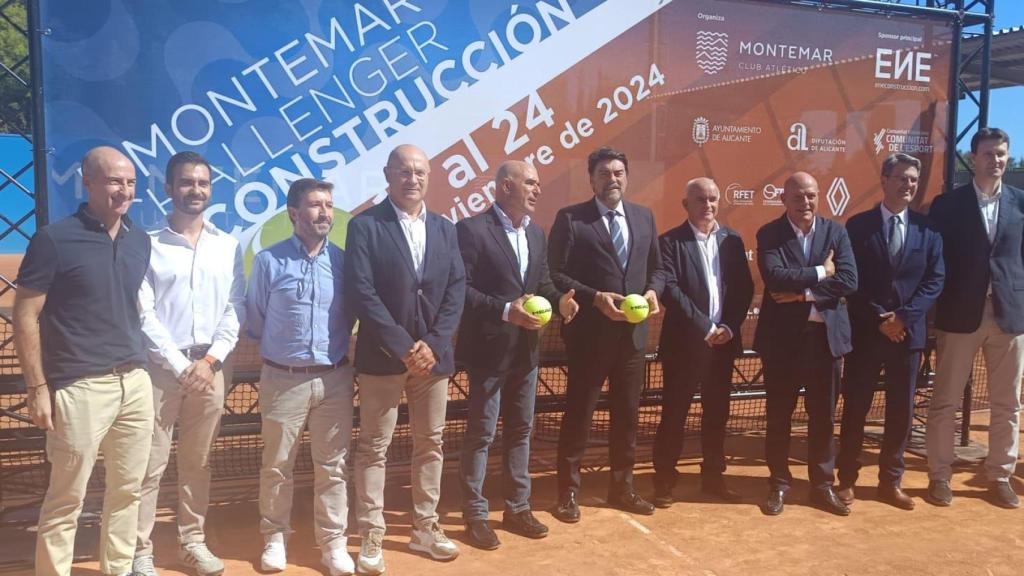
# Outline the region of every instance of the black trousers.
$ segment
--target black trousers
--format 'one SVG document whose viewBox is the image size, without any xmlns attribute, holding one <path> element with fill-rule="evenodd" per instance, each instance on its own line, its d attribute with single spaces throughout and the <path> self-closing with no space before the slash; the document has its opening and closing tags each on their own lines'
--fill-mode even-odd
<svg viewBox="0 0 1024 576">
<path fill-rule="evenodd" d="M 835 408 L 840 384 L 840 358 L 833 358 L 828 344 L 826 330 L 824 323 L 808 322 L 798 338 L 783 342 L 776 342 L 771 353 L 763 358 L 767 403 L 766 459 L 769 467 L 769 484 L 774 489 L 788 490 L 792 480 L 789 465 L 789 457 L 791 438 L 791 421 L 801 388 L 805 388 L 805 408 L 808 415 L 808 473 L 812 490 L 829 488 L 834 483 L 834 464 L 833 435 Z"/>
<path fill-rule="evenodd" d="M 921 350 L 910 350 L 907 343 L 895 343 L 879 333 L 859 341 L 847 359 L 842 391 L 844 402 L 838 462 L 840 484 L 853 485 L 858 478 L 866 417 L 870 409 L 881 369 L 885 368 L 885 407 L 884 434 L 879 460 L 879 484 L 899 484 L 905 469 L 903 457 L 911 429 L 913 416 L 913 402 L 922 354 Z"/>
<path fill-rule="evenodd" d="M 672 491 L 678 475 L 676 468 L 683 446 L 685 426 L 692 400 L 699 386 L 701 397 L 701 445 L 703 458 L 701 468 L 702 482 L 718 482 L 726 468 L 724 449 L 725 430 L 729 415 L 732 370 L 736 349 L 732 346 L 718 346 L 710 348 L 702 342 L 703 349 L 691 350 L 663 351 L 664 386 L 661 419 L 657 430 L 653 455 L 655 472 L 654 483 L 656 492 Z"/>
<path fill-rule="evenodd" d="M 560 429 L 557 454 L 557 471 L 559 495 L 579 491 L 581 484 L 580 465 L 588 442 L 593 416 L 603 384 L 607 378 L 609 384 L 610 420 L 609 448 L 611 469 L 609 494 L 616 495 L 633 490 L 633 470 L 635 455 L 639 400 L 644 381 L 645 359 L 643 350 L 634 350 L 630 326 L 602 331 L 599 338 L 589 338 L 585 342 L 579 337 L 566 339 L 568 374 L 566 407 Z"/>
</svg>

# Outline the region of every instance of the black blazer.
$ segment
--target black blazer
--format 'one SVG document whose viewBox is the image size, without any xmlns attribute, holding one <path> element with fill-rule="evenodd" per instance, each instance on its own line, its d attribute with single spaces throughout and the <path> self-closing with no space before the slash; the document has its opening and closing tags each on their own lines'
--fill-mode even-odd
<svg viewBox="0 0 1024 576">
<path fill-rule="evenodd" d="M 564 292 L 574 288 L 580 309 L 575 320 L 564 327 L 563 336 L 584 344 L 602 337 L 601 330 L 612 324 L 632 331 L 632 339 L 635 350 L 643 350 L 646 344 L 648 325 L 646 321 L 634 325 L 609 320 L 592 305 L 596 292 L 605 291 L 626 295 L 633 293 L 642 294 L 650 289 L 660 292 L 657 274 L 659 255 L 654 217 L 649 208 L 629 202 L 622 202 L 629 232 L 629 257 L 625 271 L 620 265 L 606 226 L 594 200 L 590 200 L 563 208 L 557 214 L 550 233 L 548 256 L 551 277 L 557 289 Z"/>
<path fill-rule="evenodd" d="M 454 370 L 452 343 L 465 300 L 465 275 L 454 226 L 440 216 L 431 212 L 426 215 L 426 244 L 421 281 L 416 277 L 409 248 L 391 202 L 387 199 L 351 219 L 347 229 L 344 283 L 359 323 L 355 360 L 356 372 L 377 375 L 401 374 L 406 371 L 402 359 L 417 340 L 424 340 L 438 359 L 432 373 L 438 375 L 452 374 Z"/>
<path fill-rule="evenodd" d="M 900 261 L 894 267 L 890 262 L 887 237 L 881 209 L 877 207 L 850 217 L 846 226 L 856 261 L 859 281 L 857 290 L 849 299 L 855 349 L 864 338 L 885 337 L 879 332 L 880 314 L 893 311 L 906 325 L 907 339 L 910 349 L 923 349 L 927 338 L 926 315 L 942 291 L 944 272 L 942 257 L 942 238 L 925 215 L 909 210 L 904 246 Z"/>
<path fill-rule="evenodd" d="M 466 271 L 466 298 L 456 351 L 456 359 L 471 367 L 493 373 L 499 373 L 511 370 L 529 370 L 538 365 L 539 331 L 525 329 L 502 320 L 505 305 L 525 294 L 536 294 L 548 299 L 556 313 L 560 294 L 555 288 L 548 271 L 546 242 L 543 230 L 532 221 L 526 229 L 526 236 L 529 253 L 525 283 L 519 272 L 519 263 L 496 211 L 493 207 L 484 213 L 459 221 L 456 227 L 459 245 Z"/>
<path fill-rule="evenodd" d="M 857 270 L 848 236 L 843 225 L 817 215 L 809 260 L 805 258 L 799 242 L 787 216 L 783 215 L 760 228 L 757 234 L 758 252 L 758 265 L 765 287 L 755 335 L 754 348 L 763 356 L 770 356 L 779 343 L 790 343 L 798 339 L 810 313 L 811 302 L 779 304 L 772 299 L 768 292 L 802 292 L 809 288 L 815 299 L 814 303 L 825 321 L 830 349 L 834 358 L 838 358 L 852 350 L 851 329 L 847 309 L 847 299 L 857 288 Z M 818 282 L 815 266 L 822 265 L 827 257 L 830 249 L 834 251 L 835 275 Z"/>
<path fill-rule="evenodd" d="M 1024 191 L 1010 186 L 1004 182 L 998 208 L 998 220 L 994 243 L 989 243 L 974 189 L 970 183 L 951 192 L 937 196 L 933 202 L 929 215 L 943 237 L 943 256 L 947 273 L 944 288 L 936 307 L 936 328 L 947 332 L 968 333 L 975 331 L 980 325 L 989 283 L 992 287 L 994 312 L 998 326 L 1006 333 L 1015 334 L 1024 333 L 1024 213 Z"/>
<path fill-rule="evenodd" d="M 687 221 L 660 236 L 659 240 L 661 263 L 659 273 L 664 284 L 662 298 L 665 314 L 660 340 L 659 350 L 662 355 L 697 350 L 710 350 L 704 341 L 713 324 L 709 316 L 710 297 L 701 253 L 692 228 Z M 745 319 L 753 296 L 753 282 L 742 238 L 732 229 L 722 226 L 714 235 L 718 245 L 721 288 L 721 322 L 732 331 L 733 337 L 729 344 L 737 353 L 742 351 L 741 326 Z"/>
</svg>

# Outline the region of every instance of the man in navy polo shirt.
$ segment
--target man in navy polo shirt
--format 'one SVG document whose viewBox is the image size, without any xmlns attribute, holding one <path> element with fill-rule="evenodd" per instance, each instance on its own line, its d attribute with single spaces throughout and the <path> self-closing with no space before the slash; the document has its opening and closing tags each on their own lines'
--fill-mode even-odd
<svg viewBox="0 0 1024 576">
<path fill-rule="evenodd" d="M 128 158 L 112 147 L 91 149 L 82 160 L 82 179 L 89 196 L 74 215 L 39 229 L 30 242 L 19 272 L 14 314 L 16 348 L 27 385 L 27 402 L 34 424 L 47 431 L 47 456 L 52 465 L 50 482 L 39 516 L 35 566 L 36 575 L 68 575 L 71 569 L 76 528 L 90 474 L 99 451 L 104 453 L 106 478 L 100 547 L 100 570 L 108 575 L 130 574 L 135 543 L 141 484 L 148 460 L 153 423 L 151 379 L 143 368 L 146 359 L 137 301 L 138 292 L 147 269 L 151 246 L 149 236 L 125 216 L 135 195 L 136 171 Z"/>
</svg>

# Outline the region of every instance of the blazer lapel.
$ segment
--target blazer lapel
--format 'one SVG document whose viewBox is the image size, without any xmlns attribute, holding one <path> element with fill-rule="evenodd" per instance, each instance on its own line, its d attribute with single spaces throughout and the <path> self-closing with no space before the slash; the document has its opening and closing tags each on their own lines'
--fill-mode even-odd
<svg viewBox="0 0 1024 576">
<path fill-rule="evenodd" d="M 381 204 L 381 212 L 380 216 L 383 226 L 396 245 L 401 254 L 409 272 L 412 277 L 416 278 L 415 268 L 413 262 L 411 252 L 397 216 L 389 200 L 385 199 Z"/>
<path fill-rule="evenodd" d="M 641 260 L 646 261 L 642 254 L 638 253 L 641 249 L 641 243 L 637 241 L 637 229 L 633 225 L 639 217 L 631 205 L 622 200 L 621 205 L 626 216 L 626 224 L 629 231 L 629 244 L 627 248 L 627 260 L 626 269 L 630 267 L 630 263 Z"/>
<path fill-rule="evenodd" d="M 528 250 L 529 252 L 528 263 L 525 277 L 524 286 L 529 285 L 539 271 L 539 265 L 536 263 L 542 258 L 546 258 L 545 251 L 541 248 L 539 236 L 542 233 L 536 224 L 531 223 L 527 228 L 526 233 Z M 517 271 L 516 269 L 518 279 L 518 268 Z"/>
<path fill-rule="evenodd" d="M 823 261 L 827 258 L 827 253 L 825 253 L 826 239 L 827 232 L 826 231 L 827 223 L 825 219 L 815 215 L 814 233 L 811 242 L 810 259 L 805 264 L 809 266 L 813 265 L 812 262 Z"/>
<path fill-rule="evenodd" d="M 906 235 L 902 250 L 900 254 L 898 262 L 893 263 L 893 270 L 898 270 L 906 259 L 908 252 L 912 251 L 919 243 L 922 236 L 914 219 L 911 212 L 907 211 Z M 888 255 L 888 249 L 885 254 Z"/>
<path fill-rule="evenodd" d="M 691 227 L 687 224 L 683 230 L 682 242 L 688 254 L 688 259 L 695 270 L 700 283 L 702 299 L 700 303 L 702 311 L 708 313 L 710 306 L 710 295 L 708 291 L 708 279 L 704 267 L 703 257 L 695 234 Z"/>
<path fill-rule="evenodd" d="M 785 240 L 783 247 L 784 250 L 790 253 L 790 257 L 794 259 L 803 266 L 808 266 L 807 259 L 804 254 L 800 241 L 797 237 L 792 225 L 789 221 L 787 216 L 784 214 L 779 223 L 782 228 L 782 236 Z"/>
<path fill-rule="evenodd" d="M 425 231 L 426 229 L 422 274 L 422 278 L 426 278 L 429 274 L 429 271 L 433 269 L 433 262 L 438 259 L 438 255 L 440 244 L 440 232 L 438 220 L 440 217 L 428 212 L 426 215 Z"/>
<path fill-rule="evenodd" d="M 594 218 L 591 224 L 599 238 L 600 242 L 612 259 L 618 264 L 618 258 L 610 235 L 605 221 L 606 219 L 604 215 L 599 213 L 595 202 L 591 200 L 590 204 Z M 627 218 L 627 226 L 628 224 L 628 216 Z"/>
<path fill-rule="evenodd" d="M 998 212 L 996 222 L 996 231 L 990 247 L 994 250 L 1004 232 L 1012 227 L 1022 225 L 1015 218 L 1016 212 L 1013 208 L 1011 201 L 1013 200 L 1011 187 L 1003 182 L 1002 189 L 998 203 Z"/>
<path fill-rule="evenodd" d="M 490 231 L 508 262 L 513 271 L 513 275 L 522 286 L 523 281 L 519 271 L 519 263 L 514 251 L 499 217 L 492 207 L 489 211 L 490 219 Z"/>
</svg>

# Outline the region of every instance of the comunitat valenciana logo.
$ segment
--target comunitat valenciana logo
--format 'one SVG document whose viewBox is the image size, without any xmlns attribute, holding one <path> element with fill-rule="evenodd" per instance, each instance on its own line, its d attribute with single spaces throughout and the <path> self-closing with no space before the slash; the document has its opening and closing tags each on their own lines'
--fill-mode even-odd
<svg viewBox="0 0 1024 576">
<path fill-rule="evenodd" d="M 844 212 L 848 205 L 850 200 L 850 195 L 844 177 L 835 177 L 830 186 L 826 196 L 827 203 L 834 216 L 841 216 Z"/>
<path fill-rule="evenodd" d="M 729 38 L 727 33 L 702 30 L 697 30 L 696 35 L 696 63 L 703 72 L 709 75 L 714 75 L 722 71 L 727 66 Z"/>
<path fill-rule="evenodd" d="M 935 146 L 931 142 L 931 137 L 929 133 L 923 131 L 904 129 L 883 128 L 873 134 L 874 151 L 876 155 L 899 153 L 912 154 L 933 154 Z"/>
</svg>

